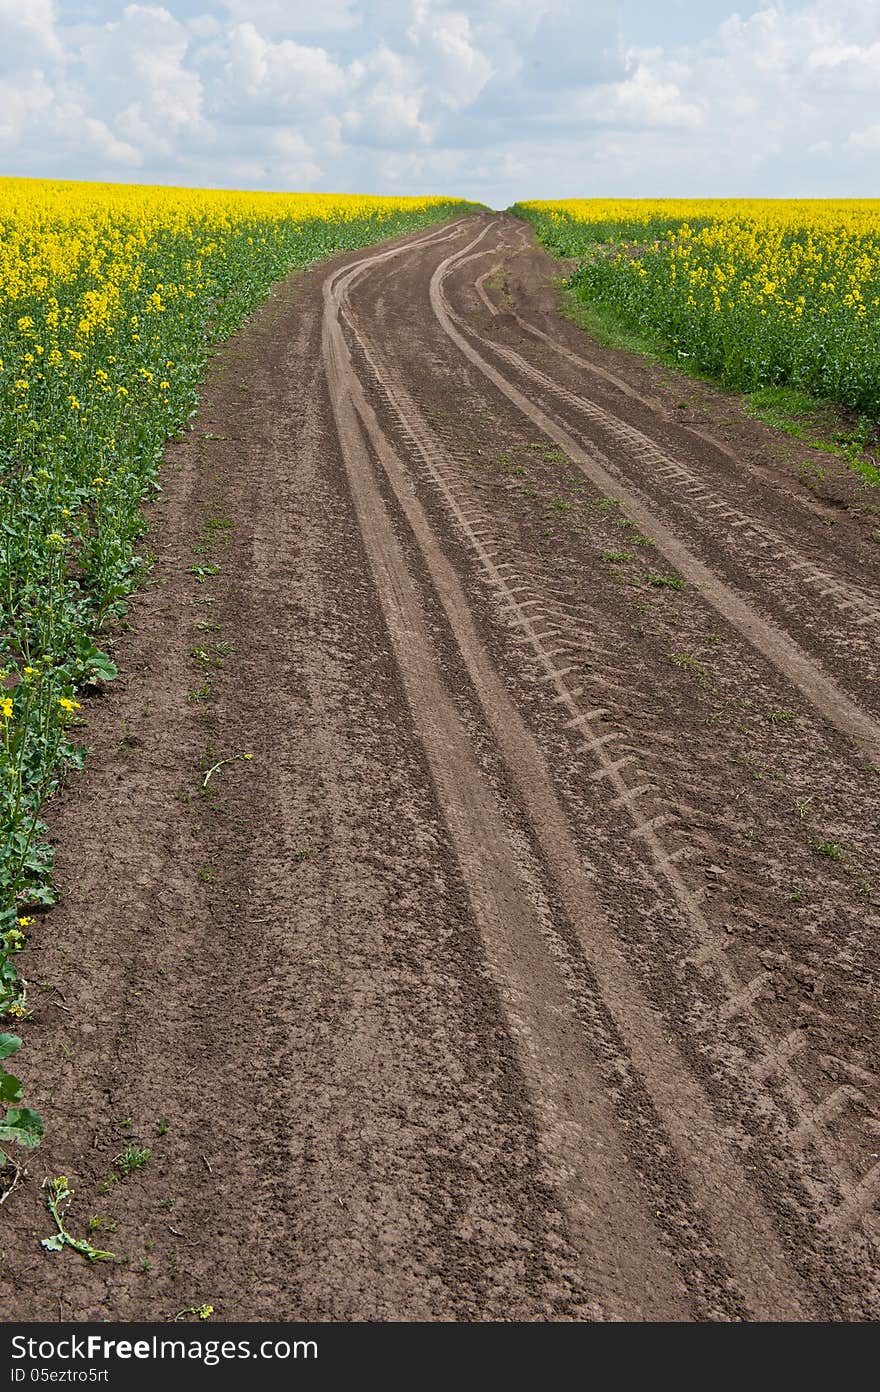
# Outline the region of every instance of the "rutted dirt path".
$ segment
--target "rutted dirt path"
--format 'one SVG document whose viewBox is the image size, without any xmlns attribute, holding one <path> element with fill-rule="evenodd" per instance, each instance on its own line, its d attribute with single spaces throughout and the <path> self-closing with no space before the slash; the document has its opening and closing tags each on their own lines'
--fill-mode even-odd
<svg viewBox="0 0 880 1392">
<path fill-rule="evenodd" d="M 766 462 L 766 436 L 742 421 L 736 440 L 683 421 L 643 365 L 596 348 L 555 312 L 549 263 L 514 219 L 483 214 L 294 276 L 219 356 L 191 434 L 169 450 L 165 493 L 150 518 L 157 565 L 117 651 L 124 678 L 89 716 L 87 769 L 53 809 L 63 901 L 33 934 L 28 1062 L 50 1134 L 4 1208 L 0 1300 L 8 1318 L 160 1318 L 206 1300 L 228 1319 L 853 1319 L 880 1315 L 880 1102 L 876 1048 L 880 715 L 873 692 L 880 599 L 866 527 L 827 525 L 821 505 Z M 126 1259 L 96 1266 L 42 1252 L 41 1176 L 64 1171 L 77 1191 L 71 1226 L 106 1218 L 95 1239 Z M 141 1170 L 112 1183 L 113 1159 L 131 1141 L 153 1152 Z"/>
</svg>

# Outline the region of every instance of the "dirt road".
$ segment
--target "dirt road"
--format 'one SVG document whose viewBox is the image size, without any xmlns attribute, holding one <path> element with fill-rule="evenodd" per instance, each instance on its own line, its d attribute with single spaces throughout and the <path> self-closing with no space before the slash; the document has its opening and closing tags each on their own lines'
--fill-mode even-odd
<svg viewBox="0 0 880 1392">
<path fill-rule="evenodd" d="M 874 690 L 880 596 L 869 526 L 804 488 L 762 428 L 699 383 L 688 402 L 670 374 L 595 346 L 558 313 L 552 265 L 516 220 L 483 214 L 293 276 L 217 359 L 192 431 L 168 452 L 164 494 L 149 516 L 156 566 L 115 653 L 124 678 L 88 711 L 88 767 L 51 810 L 63 901 L 32 933 L 27 1065 L 50 1134 L 4 1208 L 0 1302 L 7 1318 L 162 1318 L 206 1300 L 226 1319 L 778 1320 L 861 1319 L 880 1316 L 880 1101 L 876 1047 L 880 721 Z M 112 1265 L 43 1252 L 42 1176 L 65 1172 L 77 1192 L 70 1225 L 120 1256 Z M 129 1145 L 152 1153 L 131 1175 L 113 1162 Z"/>
</svg>

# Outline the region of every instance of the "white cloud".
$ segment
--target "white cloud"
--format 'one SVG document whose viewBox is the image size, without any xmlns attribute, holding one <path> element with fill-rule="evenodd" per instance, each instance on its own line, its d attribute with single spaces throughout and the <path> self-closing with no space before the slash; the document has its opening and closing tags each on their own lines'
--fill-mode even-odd
<svg viewBox="0 0 880 1392">
<path fill-rule="evenodd" d="M 214 104 L 216 115 L 249 114 L 266 125 L 283 124 L 293 115 L 305 115 L 316 110 L 324 110 L 343 95 L 346 84 L 342 70 L 321 47 L 302 45 L 290 40 L 273 42 L 264 38 L 252 23 L 246 22 L 234 27 L 229 34 L 223 81 L 215 96 Z"/>
<path fill-rule="evenodd" d="M 432 90 L 436 99 L 454 110 L 463 109 L 474 101 L 494 74 L 492 62 L 475 44 L 470 21 L 466 14 L 452 10 L 437 10 L 423 0 L 415 6 L 415 20 L 406 33 L 415 55 L 432 77 Z"/>
<path fill-rule="evenodd" d="M 123 5 L 101 0 L 0 0 L 0 146 L 7 172 L 228 185 L 348 188 L 370 191 L 458 191 L 503 205 L 516 197 L 573 194 L 873 194 L 880 133 L 873 101 L 880 82 L 880 6 L 872 0 L 733 0 L 722 23 L 723 0 L 681 0 L 674 12 L 676 44 L 663 46 L 662 29 L 643 0 L 623 9 L 611 0 L 324 0 L 169 0 Z"/>
<path fill-rule="evenodd" d="M 20 75 L 14 83 L 0 77 L 0 150 L 7 152 L 16 148 L 25 137 L 29 128 L 37 124 L 41 116 L 52 108 L 55 93 L 39 71 Z"/>
<path fill-rule="evenodd" d="M 413 61 L 384 47 L 351 65 L 348 74 L 349 87 L 348 102 L 342 116 L 342 138 L 368 147 L 404 149 L 413 144 L 425 144 L 431 137 L 431 127 L 421 114 L 424 94 L 419 66 Z"/>
<path fill-rule="evenodd" d="M 0 51 L 0 68 L 6 70 L 30 64 L 59 60 L 64 52 L 56 31 L 53 0 L 28 0 L 24 4 L 19 0 L 0 0 L 0 32 L 3 36 Z"/>
<path fill-rule="evenodd" d="M 694 128 L 702 123 L 701 107 L 684 99 L 677 83 L 667 80 L 645 62 L 638 62 L 631 76 L 619 83 L 600 86 L 586 96 L 581 108 L 585 114 L 602 123 L 650 128 Z"/>
<path fill-rule="evenodd" d="M 858 151 L 875 151 L 880 150 L 880 124 L 875 123 L 859 131 L 855 131 L 850 134 L 847 141 L 848 146 Z"/>
<path fill-rule="evenodd" d="M 360 11 L 363 7 L 354 0 L 320 0 L 317 4 L 312 0 L 223 0 L 222 7 L 234 22 L 250 21 L 265 34 L 278 35 L 317 33 L 350 28 L 360 23 Z"/>
<path fill-rule="evenodd" d="M 115 150 L 112 158 L 120 160 L 126 147 L 138 153 L 138 164 L 150 158 L 173 161 L 179 141 L 191 142 L 205 135 L 202 77 L 185 63 L 191 38 L 186 29 L 165 7 L 134 4 L 125 7 L 120 19 L 96 29 L 84 40 L 79 51 L 80 99 L 88 98 L 89 116 L 108 129 L 107 151 Z"/>
</svg>

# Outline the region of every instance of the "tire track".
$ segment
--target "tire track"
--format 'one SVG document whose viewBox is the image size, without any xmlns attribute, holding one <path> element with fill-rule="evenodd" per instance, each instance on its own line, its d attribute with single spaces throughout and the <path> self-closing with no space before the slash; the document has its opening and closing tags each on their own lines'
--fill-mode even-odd
<svg viewBox="0 0 880 1392">
<path fill-rule="evenodd" d="M 510 361 L 527 380 L 556 395 L 565 396 L 565 392 L 517 354 L 485 340 L 462 320 L 450 303 L 444 289 L 444 281 L 490 230 L 487 226 L 466 248 L 447 257 L 435 270 L 430 287 L 431 304 L 442 329 L 467 359 L 505 396 L 550 439 L 554 440 L 590 481 L 607 495 L 617 497 L 629 516 L 647 533 L 673 566 L 699 588 L 702 595 L 744 638 L 776 667 L 833 726 L 856 742 L 872 762 L 880 763 L 880 724 L 847 696 L 783 630 L 755 610 L 684 544 L 648 505 L 644 498 L 617 474 L 608 458 L 595 445 L 581 446 L 564 426 L 534 402 L 487 360 L 464 335 L 471 333 L 485 349 Z M 626 440 L 637 439 L 640 447 L 655 449 L 645 436 L 588 402 L 587 414 Z"/>
<path fill-rule="evenodd" d="M 864 583 L 858 587 L 824 570 L 759 518 L 737 506 L 708 486 L 703 476 L 660 447 L 643 432 L 589 400 L 565 388 L 514 351 L 496 342 L 492 349 L 518 370 L 527 370 L 534 381 L 553 393 L 579 415 L 591 420 L 627 449 L 647 477 L 660 478 L 704 512 L 713 514 L 713 519 L 739 531 L 768 561 L 781 564 L 802 583 L 817 587 L 817 599 L 829 601 L 843 618 L 852 625 L 877 631 L 880 626 L 880 595 Z M 507 313 L 521 329 L 576 367 L 581 372 L 608 382 L 630 399 L 668 422 L 668 413 L 630 387 L 623 379 L 579 355 L 510 309 Z M 500 313 L 482 288 L 482 276 L 473 288 L 494 317 Z"/>
<path fill-rule="evenodd" d="M 368 438 L 418 545 L 504 763 L 529 818 L 567 916 L 621 1038 L 645 1084 L 674 1154 L 694 1183 L 716 1245 L 754 1316 L 771 1305 L 778 1317 L 801 1318 L 809 1307 L 767 1216 L 721 1137 L 708 1101 L 664 1033 L 661 1021 L 643 994 L 596 901 L 540 753 L 479 638 L 461 584 L 432 531 L 403 466 L 382 431 L 353 368 L 339 321 L 352 282 L 380 258 L 372 258 L 330 279 L 326 285 L 325 356 L 339 431 L 348 456 L 351 486 L 368 541 L 368 549 L 415 714 L 450 822 L 476 911 L 502 976 L 518 965 L 506 958 L 493 903 L 513 904 L 509 896 L 520 875 L 503 850 L 506 840 L 448 695 L 438 682 L 413 582 L 387 516 L 368 476 Z M 538 1096 L 547 1085 L 537 1054 L 531 1083 Z M 520 975 L 524 1001 L 528 1004 L 536 977 Z M 530 1028 L 541 1029 L 541 1021 L 529 1017 Z M 760 1258 L 756 1261 L 755 1235 L 759 1235 Z M 481 879 L 494 885 L 488 896 Z M 478 816 L 463 816 L 469 806 Z"/>
<path fill-rule="evenodd" d="M 743 979 L 728 957 L 729 941 L 708 922 L 702 908 L 705 891 L 691 889 L 680 869 L 687 847 L 669 848 L 666 833 L 675 820 L 667 805 L 662 811 L 645 811 L 643 801 L 664 802 L 654 779 L 631 787 L 626 774 L 642 751 L 619 743 L 622 735 L 602 728 L 608 709 L 581 701 L 582 689 L 569 686 L 571 668 L 565 661 L 570 651 L 595 651 L 595 633 L 576 627 L 560 606 L 533 599 L 534 580 L 501 559 L 506 550 L 491 515 L 471 502 L 464 507 L 457 500 L 453 472 L 446 463 L 446 452 L 346 301 L 344 315 L 357 336 L 374 386 L 384 395 L 405 436 L 424 463 L 426 474 L 486 575 L 510 626 L 530 649 L 546 683 L 550 702 L 561 710 L 566 727 L 577 736 L 579 748 L 597 764 L 594 777 L 609 789 L 610 805 L 631 817 L 631 833 L 651 856 L 658 894 L 668 893 L 689 925 L 694 943 L 689 960 L 698 970 L 716 974 L 725 1000 L 718 1023 L 736 1022 L 744 1030 L 757 1057 L 746 1092 L 751 1091 L 751 1111 L 759 1117 L 770 1103 L 787 1143 L 790 1170 L 818 1206 L 827 1210 L 823 1225 L 825 1233 L 842 1239 L 850 1228 L 861 1222 L 875 1238 L 878 1224 L 871 1210 L 880 1186 L 880 1164 L 860 1176 L 842 1155 L 829 1127 L 846 1107 L 866 1101 L 864 1092 L 851 1084 L 838 1087 L 817 1103 L 792 1065 L 807 1043 L 803 1030 L 796 1030 L 782 1040 L 760 1018 L 759 1008 L 775 973 L 765 970 Z M 815 1156 L 821 1157 L 828 1177 L 820 1181 L 815 1171 Z M 875 1089 L 878 1079 L 862 1071 L 861 1083 Z M 606 648 L 601 651 L 605 685 L 609 668 Z M 783 1105 L 772 1100 L 766 1086 L 771 1082 Z"/>
</svg>

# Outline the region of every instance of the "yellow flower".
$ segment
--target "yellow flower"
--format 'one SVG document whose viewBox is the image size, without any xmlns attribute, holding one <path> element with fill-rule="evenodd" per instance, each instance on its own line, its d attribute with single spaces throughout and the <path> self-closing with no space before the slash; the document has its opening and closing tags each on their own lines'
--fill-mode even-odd
<svg viewBox="0 0 880 1392">
<path fill-rule="evenodd" d="M 26 1008 L 19 1002 L 15 1002 L 8 1007 L 7 1013 L 11 1016 L 18 1019 L 23 1019 L 27 1018 L 28 1012 Z"/>
<path fill-rule="evenodd" d="M 13 701 L 9 696 L 0 698 L 0 716 L 6 719 L 11 718 L 13 711 Z"/>
<path fill-rule="evenodd" d="M 25 928 L 29 927 L 33 924 L 34 920 L 33 916 L 22 916 L 17 919 L 17 921 L 20 927 Z"/>
<path fill-rule="evenodd" d="M 62 710 L 68 713 L 81 709 L 81 704 L 75 700 L 69 698 L 59 697 L 58 704 Z"/>
</svg>

